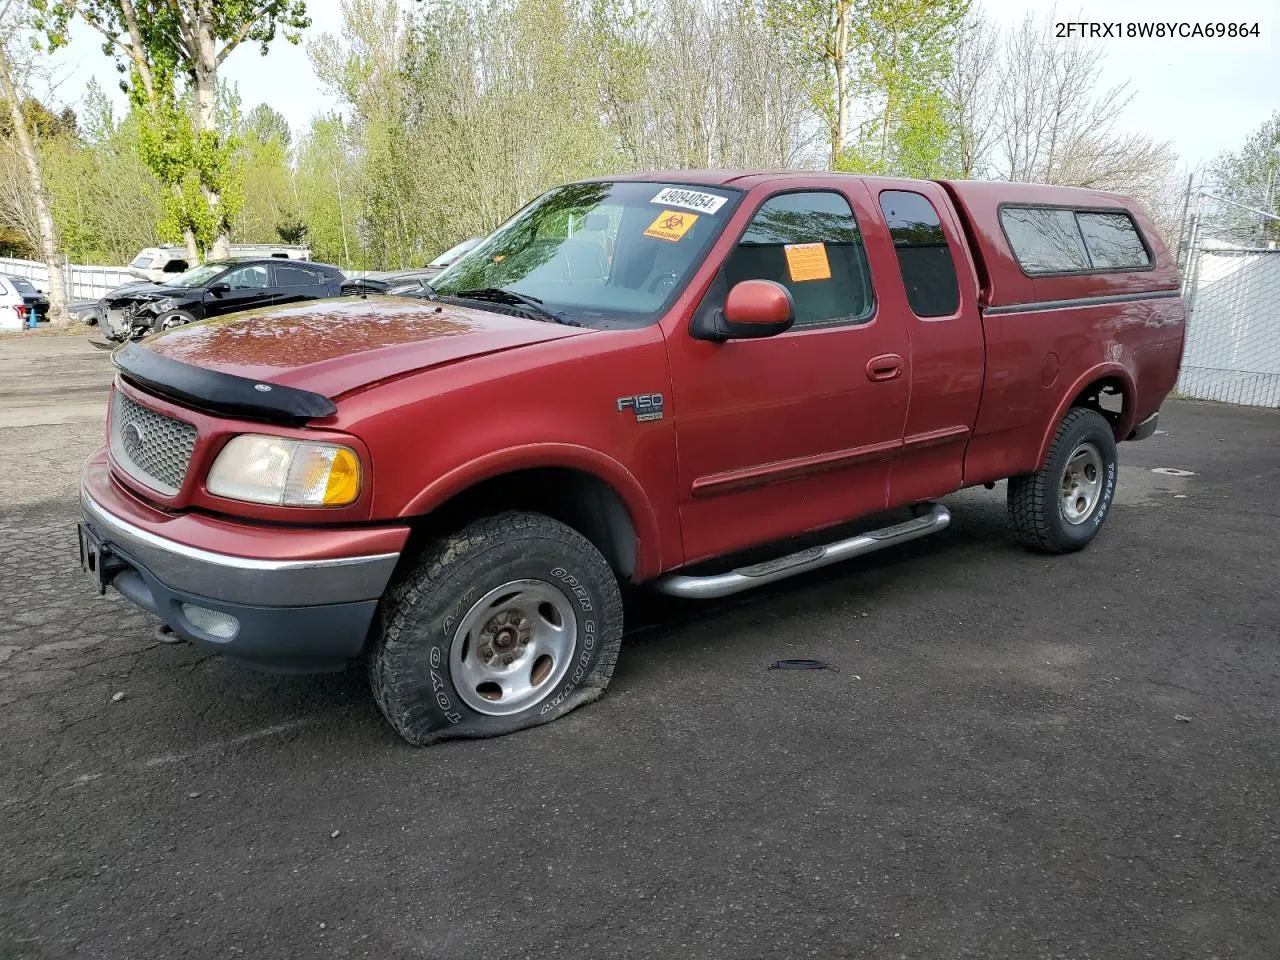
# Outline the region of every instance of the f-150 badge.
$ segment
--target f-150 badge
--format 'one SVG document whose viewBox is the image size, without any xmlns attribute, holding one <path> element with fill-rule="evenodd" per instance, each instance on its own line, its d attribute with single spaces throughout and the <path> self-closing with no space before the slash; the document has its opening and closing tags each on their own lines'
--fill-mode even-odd
<svg viewBox="0 0 1280 960">
<path fill-rule="evenodd" d="M 632 410 L 638 422 L 659 420 L 663 418 L 664 399 L 662 394 L 650 394 L 621 397 L 617 398 L 617 409 L 620 413 L 628 409 Z"/>
</svg>

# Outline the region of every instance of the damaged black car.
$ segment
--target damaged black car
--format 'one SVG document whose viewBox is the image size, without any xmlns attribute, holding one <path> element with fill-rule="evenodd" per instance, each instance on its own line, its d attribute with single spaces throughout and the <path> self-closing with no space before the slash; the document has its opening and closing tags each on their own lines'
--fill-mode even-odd
<svg viewBox="0 0 1280 960">
<path fill-rule="evenodd" d="M 138 339 L 159 331 L 226 314 L 263 307 L 337 296 L 345 276 L 332 265 L 271 258 L 212 261 L 188 270 L 161 284 L 143 284 L 112 292 L 101 302 L 102 330 L 108 340 L 119 342 Z"/>
</svg>

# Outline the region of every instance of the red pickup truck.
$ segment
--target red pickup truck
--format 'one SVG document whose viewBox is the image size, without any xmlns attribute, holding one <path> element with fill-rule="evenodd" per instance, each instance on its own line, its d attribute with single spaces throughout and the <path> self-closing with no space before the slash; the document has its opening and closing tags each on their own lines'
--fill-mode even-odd
<svg viewBox="0 0 1280 960">
<path fill-rule="evenodd" d="M 326 671 L 365 658 L 376 700 L 395 729 L 413 744 L 504 733 L 553 719 L 598 697 L 608 684 L 622 641 L 622 581 L 689 598 L 719 597 L 942 530 L 950 516 L 937 497 L 1007 478 L 1011 524 L 1028 546 L 1053 553 L 1081 549 L 1099 532 L 1115 493 L 1118 442 L 1148 437 L 1178 373 L 1185 331 L 1177 268 L 1150 221 L 1130 199 L 1109 193 L 1011 183 L 936 182 L 817 173 L 681 172 L 581 181 L 549 190 L 433 280 L 422 298 L 356 297 L 267 309 L 194 324 L 117 349 L 106 446 L 84 468 L 80 560 L 102 591 L 108 586 L 163 619 L 178 637 L 269 671 Z"/>
</svg>

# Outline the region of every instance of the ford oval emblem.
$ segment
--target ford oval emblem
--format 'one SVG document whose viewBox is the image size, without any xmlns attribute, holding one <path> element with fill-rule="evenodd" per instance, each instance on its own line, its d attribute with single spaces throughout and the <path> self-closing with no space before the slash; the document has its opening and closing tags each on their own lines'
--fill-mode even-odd
<svg viewBox="0 0 1280 960">
<path fill-rule="evenodd" d="M 255 390 L 262 392 L 270 392 L 272 388 L 270 385 L 262 383 L 256 383 L 255 386 Z"/>
</svg>

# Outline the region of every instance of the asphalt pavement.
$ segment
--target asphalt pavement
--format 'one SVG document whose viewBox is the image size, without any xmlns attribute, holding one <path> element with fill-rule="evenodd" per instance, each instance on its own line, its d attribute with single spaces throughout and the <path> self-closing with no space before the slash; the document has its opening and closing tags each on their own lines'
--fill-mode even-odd
<svg viewBox="0 0 1280 960">
<path fill-rule="evenodd" d="M 1118 500 L 1098 541 L 1080 555 L 1044 558 L 1017 547 L 1005 516 L 1003 485 L 947 497 L 954 523 L 943 534 L 719 604 L 637 600 L 613 684 L 604 699 L 554 724 L 503 739 L 414 749 L 399 741 L 377 712 L 360 672 L 308 678 L 264 677 L 154 638 L 155 621 L 118 599 L 100 598 L 77 567 L 73 522 L 78 469 L 101 439 L 108 359 L 80 337 L 0 338 L 0 534 L 0 875 L 0 958 L 622 958 L 1157 958 L 1161 960 L 1280 957 L 1280 411 L 1170 401 L 1156 437 L 1123 447 Z M 769 671 L 775 659 L 822 658 L 838 671 Z"/>
</svg>

